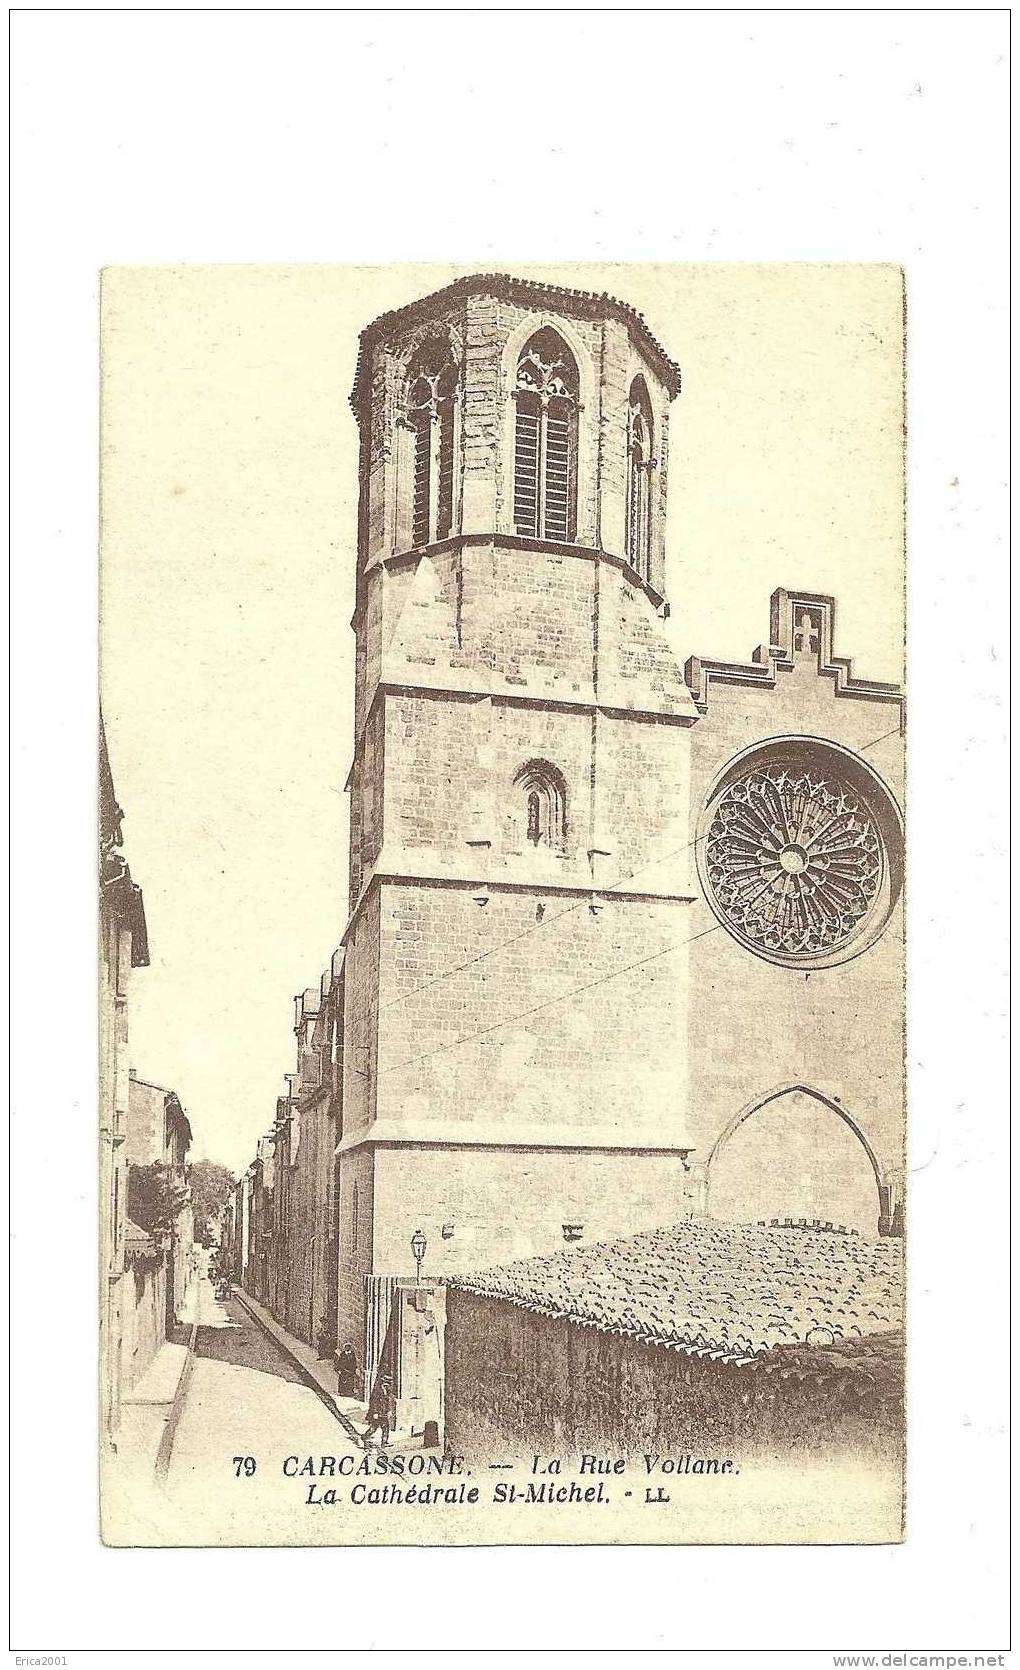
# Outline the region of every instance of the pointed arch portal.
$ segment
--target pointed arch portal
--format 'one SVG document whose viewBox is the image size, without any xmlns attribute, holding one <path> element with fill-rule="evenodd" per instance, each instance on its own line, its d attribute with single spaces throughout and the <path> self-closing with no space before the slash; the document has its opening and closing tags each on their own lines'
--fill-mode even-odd
<svg viewBox="0 0 1020 1670">
<path fill-rule="evenodd" d="M 707 1209 L 712 1217 L 741 1222 L 791 1218 L 840 1225 L 871 1236 L 887 1230 L 887 1189 L 879 1161 L 861 1125 L 837 1100 L 810 1086 L 796 1083 L 774 1088 L 748 1104 L 734 1116 L 714 1144 L 707 1165 Z"/>
</svg>

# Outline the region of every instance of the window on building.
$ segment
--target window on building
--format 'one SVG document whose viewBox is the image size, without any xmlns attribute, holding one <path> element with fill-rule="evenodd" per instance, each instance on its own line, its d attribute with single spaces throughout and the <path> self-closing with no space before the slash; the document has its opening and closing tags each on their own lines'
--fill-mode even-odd
<svg viewBox="0 0 1020 1670">
<path fill-rule="evenodd" d="M 434 340 L 423 345 L 409 367 L 407 387 L 407 418 L 413 433 L 413 478 L 411 523 L 413 544 L 420 545 L 447 538 L 454 529 L 454 478 L 457 372 L 446 343 Z"/>
<path fill-rule="evenodd" d="M 576 537 L 576 463 L 579 378 L 576 363 L 565 343 L 550 326 L 537 332 L 525 346 L 518 361 L 514 393 L 515 407 L 514 520 L 518 534 L 569 542 Z"/>
<path fill-rule="evenodd" d="M 631 385 L 629 401 L 626 543 L 628 561 L 646 581 L 650 576 L 652 452 L 652 419 L 651 406 L 644 378 L 636 377 Z"/>
<path fill-rule="evenodd" d="M 357 1183 L 354 1183 L 352 1191 L 351 1231 L 351 1244 L 349 1258 L 349 1266 L 352 1270 L 357 1269 L 359 1232 L 359 1192 Z"/>
<path fill-rule="evenodd" d="M 523 820 L 527 841 L 535 847 L 544 846 L 562 849 L 566 836 L 566 788 L 564 778 L 557 768 L 546 761 L 532 760 L 522 767 L 515 777 L 515 786 L 523 801 Z"/>
<path fill-rule="evenodd" d="M 542 818 L 542 797 L 537 790 L 533 789 L 528 793 L 527 804 L 527 837 L 534 844 L 538 844 L 541 838 Z"/>
</svg>

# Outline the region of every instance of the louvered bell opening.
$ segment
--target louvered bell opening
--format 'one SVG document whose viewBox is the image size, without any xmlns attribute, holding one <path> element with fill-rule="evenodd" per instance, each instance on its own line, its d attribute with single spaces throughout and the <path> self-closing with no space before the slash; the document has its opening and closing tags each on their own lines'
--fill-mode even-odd
<svg viewBox="0 0 1020 1670">
<path fill-rule="evenodd" d="M 636 566 L 644 579 L 648 581 L 650 566 L 649 556 L 650 540 L 650 478 L 647 468 L 642 468 L 640 473 L 639 494 L 639 510 L 637 534 L 637 553 Z"/>
<path fill-rule="evenodd" d="M 519 400 L 517 407 L 516 421 L 514 491 L 514 518 L 518 534 L 535 537 L 538 533 L 539 416 L 537 412 L 528 410 Z"/>
<path fill-rule="evenodd" d="M 545 501 L 545 537 L 556 540 L 569 541 L 572 537 L 572 490 L 571 425 L 569 416 L 554 416 L 551 411 L 547 419 Z"/>
<path fill-rule="evenodd" d="M 651 497 L 652 479 L 647 468 L 642 470 L 641 491 L 641 508 L 639 534 L 639 566 L 643 577 L 646 581 L 650 579 L 651 517 Z"/>
<path fill-rule="evenodd" d="M 427 544 L 429 537 L 429 507 L 431 427 L 429 421 L 422 421 L 416 426 L 415 437 L 414 489 L 412 533 L 414 545 Z"/>
<path fill-rule="evenodd" d="M 437 508 L 437 538 L 442 539 L 451 535 L 453 524 L 453 491 L 454 469 L 453 436 L 453 413 L 450 404 L 444 404 L 440 409 L 438 489 Z"/>
<path fill-rule="evenodd" d="M 642 567 L 641 549 L 642 541 L 643 508 L 642 499 L 642 472 L 636 458 L 632 456 L 630 463 L 630 483 L 627 553 L 631 566 L 640 571 Z"/>
<path fill-rule="evenodd" d="M 647 580 L 649 573 L 650 521 L 650 484 L 648 468 L 644 461 L 635 455 L 631 457 L 630 468 L 627 543 L 627 555 L 632 566 Z"/>
</svg>

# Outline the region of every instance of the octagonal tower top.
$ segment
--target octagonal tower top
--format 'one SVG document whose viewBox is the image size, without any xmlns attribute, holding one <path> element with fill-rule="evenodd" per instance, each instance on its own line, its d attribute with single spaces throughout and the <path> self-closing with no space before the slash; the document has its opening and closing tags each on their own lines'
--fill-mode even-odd
<svg viewBox="0 0 1020 1670">
<path fill-rule="evenodd" d="M 660 595 L 663 590 L 668 408 L 680 387 L 680 371 L 634 308 L 613 297 L 501 274 L 469 276 L 375 320 L 363 331 L 351 403 L 361 429 L 361 566 L 461 537 L 495 536 L 553 547 L 601 550 L 623 559 L 633 576 Z"/>
</svg>

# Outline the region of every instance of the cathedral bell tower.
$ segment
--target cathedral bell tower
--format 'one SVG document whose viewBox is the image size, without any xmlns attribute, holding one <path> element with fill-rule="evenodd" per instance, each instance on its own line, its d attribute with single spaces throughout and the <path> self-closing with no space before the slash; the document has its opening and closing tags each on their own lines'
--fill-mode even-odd
<svg viewBox="0 0 1020 1670">
<path fill-rule="evenodd" d="M 345 937 L 344 1109 L 339 1154 L 339 1336 L 371 1376 L 387 1286 L 413 1268 L 409 1239 L 418 1228 L 426 1235 L 425 1275 L 463 1271 L 666 1223 L 686 1208 L 686 940 L 696 883 L 688 830 L 690 728 L 699 716 L 665 632 L 664 530 L 670 406 L 680 374 L 638 314 L 615 298 L 488 274 L 463 280 L 372 323 L 364 333 L 352 402 L 360 431 L 355 750 L 351 776 L 350 914 Z"/>
</svg>

